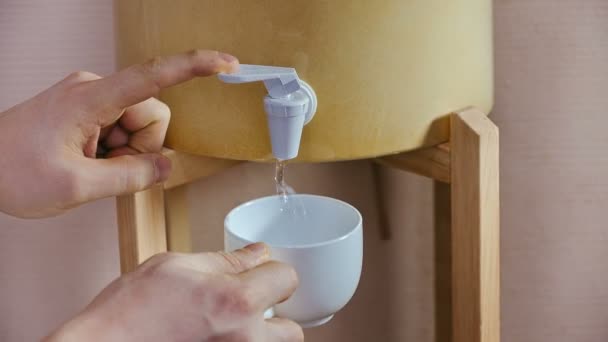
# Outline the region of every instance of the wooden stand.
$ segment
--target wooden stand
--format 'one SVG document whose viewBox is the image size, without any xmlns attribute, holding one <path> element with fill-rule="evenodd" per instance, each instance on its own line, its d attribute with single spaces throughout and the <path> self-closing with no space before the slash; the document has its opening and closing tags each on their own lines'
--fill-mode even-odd
<svg viewBox="0 0 608 342">
<path fill-rule="evenodd" d="M 426 176 L 435 180 L 435 210 L 436 330 L 437 341 L 468 342 L 498 342 L 500 337 L 499 187 L 498 130 L 485 114 L 472 107 L 450 115 L 450 142 L 433 147 L 375 159 L 376 163 Z M 173 172 L 170 179 L 162 185 L 136 194 L 118 197 L 117 202 L 121 268 L 122 273 L 129 272 L 152 255 L 169 250 L 190 251 L 190 228 L 186 217 L 180 212 L 185 206 L 184 187 L 178 187 L 234 166 L 240 162 L 193 156 L 166 149 L 165 153 L 173 162 Z M 390 238 L 390 229 L 383 225 L 383 237 Z"/>
</svg>

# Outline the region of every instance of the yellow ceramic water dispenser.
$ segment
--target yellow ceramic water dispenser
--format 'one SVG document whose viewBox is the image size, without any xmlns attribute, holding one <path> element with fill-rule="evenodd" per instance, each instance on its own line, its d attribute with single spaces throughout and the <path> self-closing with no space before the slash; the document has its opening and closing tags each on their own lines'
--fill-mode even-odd
<svg viewBox="0 0 608 342">
<path fill-rule="evenodd" d="M 318 97 L 317 114 L 303 131 L 298 161 L 328 161 L 366 158 L 406 151 L 447 141 L 448 135 L 447 113 L 469 106 L 475 106 L 488 113 L 492 105 L 492 23 L 491 0 L 388 0 L 384 1 L 310 0 L 285 1 L 277 0 L 251 1 L 225 0 L 131 0 L 115 2 L 119 66 L 125 66 L 157 56 L 179 53 L 195 48 L 216 49 L 238 56 L 240 63 L 293 68 L 302 79 L 313 87 Z M 272 158 L 269 132 L 262 100 L 267 91 L 260 82 L 238 86 L 228 85 L 215 78 L 195 80 L 162 92 L 161 99 L 173 109 L 166 145 L 177 150 L 206 156 L 244 160 L 267 160 Z"/>
</svg>

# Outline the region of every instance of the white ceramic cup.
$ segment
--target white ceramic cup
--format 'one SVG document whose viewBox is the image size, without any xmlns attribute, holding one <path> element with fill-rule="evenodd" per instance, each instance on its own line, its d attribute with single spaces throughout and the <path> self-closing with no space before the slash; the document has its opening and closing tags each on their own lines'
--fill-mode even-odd
<svg viewBox="0 0 608 342">
<path fill-rule="evenodd" d="M 362 225 L 362 217 L 358 210 L 349 204 L 333 198 L 304 194 L 289 195 L 289 206 L 302 205 L 307 213 L 294 214 L 285 209 L 285 204 L 281 196 L 273 196 L 256 199 L 241 205 L 231 211 L 226 217 L 224 235 L 225 250 L 229 252 L 255 242 L 264 242 L 269 246 L 272 259 L 292 265 L 299 276 L 299 285 L 294 294 L 285 302 L 275 305 L 268 314 L 293 320 L 305 328 L 321 325 L 331 320 L 334 314 L 345 306 L 355 293 L 361 274 L 363 250 Z"/>
</svg>

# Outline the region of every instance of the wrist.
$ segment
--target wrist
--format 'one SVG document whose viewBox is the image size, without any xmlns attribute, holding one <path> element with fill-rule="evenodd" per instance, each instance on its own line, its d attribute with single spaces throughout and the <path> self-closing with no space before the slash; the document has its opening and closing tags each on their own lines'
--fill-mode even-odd
<svg viewBox="0 0 608 342">
<path fill-rule="evenodd" d="M 43 342 L 74 342 L 87 341 L 91 342 L 102 341 L 122 341 L 116 327 L 93 314 L 83 313 L 65 323 L 49 335 L 43 339 Z"/>
</svg>

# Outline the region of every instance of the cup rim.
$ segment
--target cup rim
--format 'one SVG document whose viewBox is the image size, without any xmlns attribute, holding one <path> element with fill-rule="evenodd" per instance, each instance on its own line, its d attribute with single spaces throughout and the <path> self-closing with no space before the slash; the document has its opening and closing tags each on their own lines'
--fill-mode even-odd
<svg viewBox="0 0 608 342">
<path fill-rule="evenodd" d="M 305 197 L 309 197 L 320 198 L 337 202 L 353 210 L 357 215 L 357 222 L 347 233 L 332 239 L 327 240 L 315 243 L 291 245 L 287 244 L 272 244 L 264 242 L 269 246 L 273 248 L 292 249 L 303 249 L 320 247 L 336 243 L 340 241 L 345 240 L 356 233 L 362 227 L 363 219 L 359 210 L 352 205 L 339 199 L 327 196 L 301 193 L 297 193 L 288 196 Z M 263 200 L 267 200 L 279 197 L 279 195 L 271 195 L 253 199 L 243 203 L 230 210 L 224 219 L 224 231 L 236 238 L 241 240 L 249 244 L 259 242 L 257 241 L 252 241 L 241 236 L 241 234 L 237 234 L 228 224 L 228 218 L 244 208 L 252 205 L 256 202 Z"/>
</svg>

